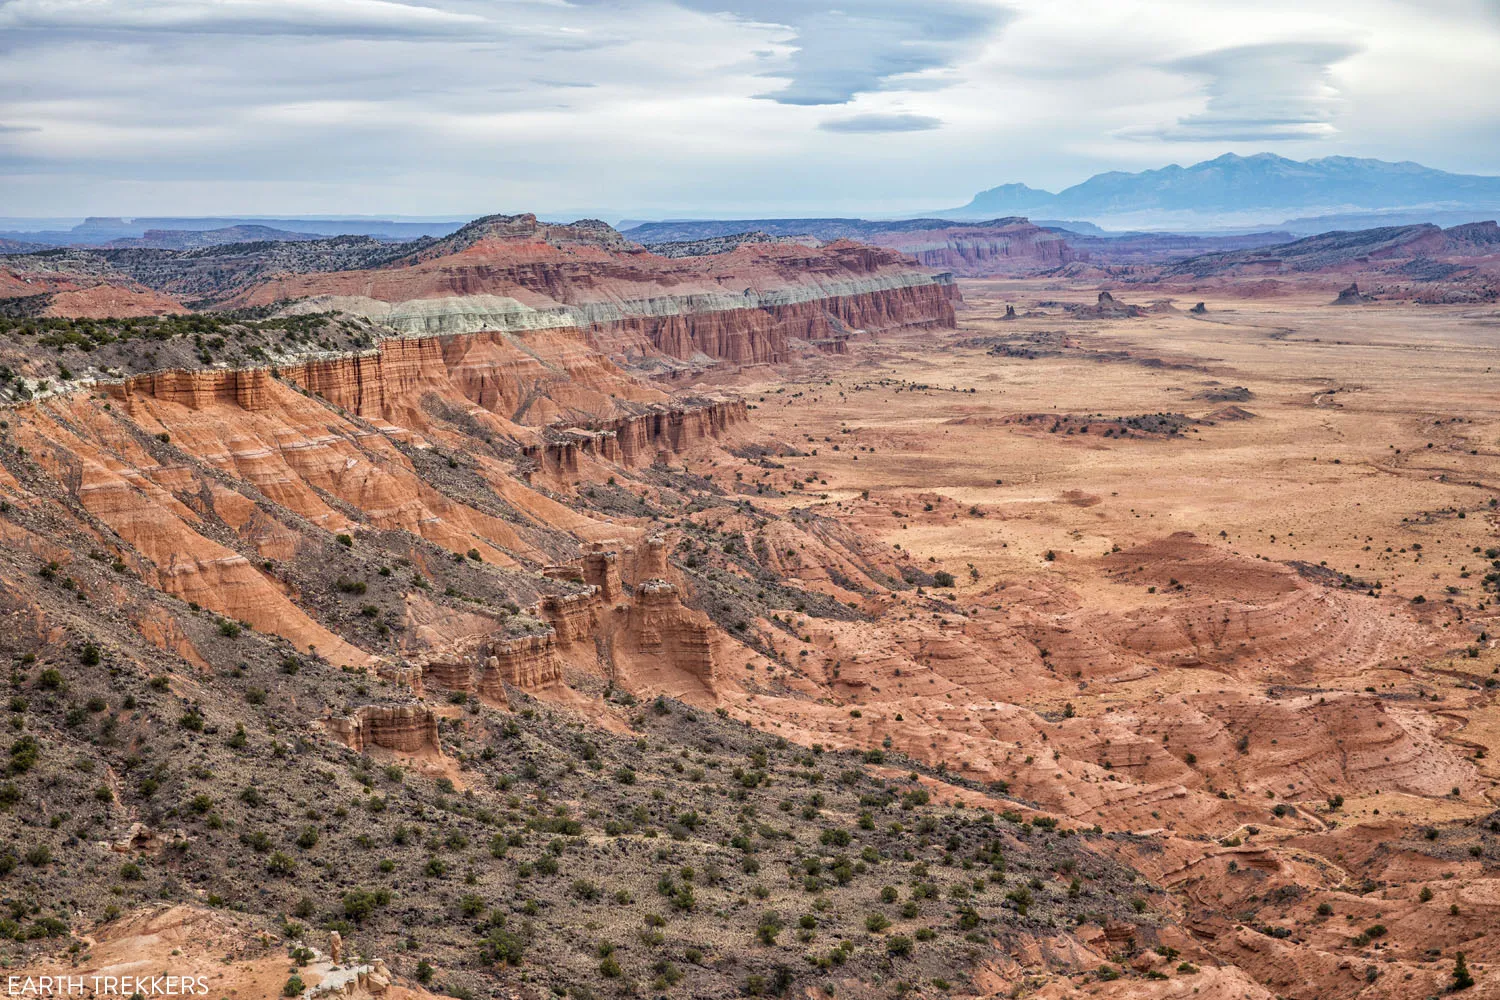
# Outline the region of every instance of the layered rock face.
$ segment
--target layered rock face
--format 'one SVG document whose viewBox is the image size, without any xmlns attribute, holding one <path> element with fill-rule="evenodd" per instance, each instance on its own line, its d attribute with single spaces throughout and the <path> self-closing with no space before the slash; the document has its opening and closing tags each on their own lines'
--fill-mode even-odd
<svg viewBox="0 0 1500 1000">
<path fill-rule="evenodd" d="M 435 689 L 468 693 L 476 689 L 476 681 L 473 661 L 469 658 L 451 655 L 436 655 L 422 658 L 416 662 L 420 668 L 424 689 Z"/>
<path fill-rule="evenodd" d="M 192 410 L 201 410 L 216 404 L 227 404 L 249 411 L 263 411 L 270 403 L 271 373 L 265 369 L 240 369 L 233 370 L 197 371 L 175 370 L 137 375 L 118 383 L 103 386 L 115 405 L 123 405 L 133 417 L 137 412 L 136 402 L 145 396 Z"/>
<path fill-rule="evenodd" d="M 629 638 L 642 655 L 659 659 L 664 663 L 706 681 L 712 678 L 714 663 L 711 641 L 711 626 L 706 616 L 692 611 L 683 605 L 677 587 L 663 580 L 649 580 L 636 588 L 635 601 L 630 611 L 627 627 Z"/>
<path fill-rule="evenodd" d="M 565 649 L 585 641 L 591 641 L 600 626 L 600 613 L 602 602 L 598 589 L 592 586 L 581 592 L 567 595 L 545 595 L 539 605 L 539 616 L 551 625 L 556 635 L 556 643 L 559 648 Z"/>
<path fill-rule="evenodd" d="M 384 340 L 374 351 L 269 368 L 164 371 L 136 376 L 100 387 L 132 416 L 151 415 L 151 401 L 194 413 L 224 407 L 255 413 L 275 409 L 283 400 L 286 385 L 301 388 L 349 412 L 399 434 L 432 432 L 434 422 L 426 407 L 434 396 L 483 412 L 493 431 L 519 438 L 523 454 L 547 471 L 576 474 L 585 458 L 637 467 L 717 441 L 748 420 L 746 404 L 738 398 L 692 398 L 668 403 L 664 394 L 632 379 L 586 345 L 575 330 L 560 330 L 522 336 L 498 333 Z"/>
<path fill-rule="evenodd" d="M 666 579 L 669 569 L 668 559 L 669 549 L 667 539 L 658 534 L 646 539 L 635 553 L 635 567 L 634 580 Z"/>
<path fill-rule="evenodd" d="M 429 421 L 420 406 L 423 395 L 432 392 L 463 400 L 515 424 L 538 425 L 575 413 L 610 414 L 619 402 L 654 403 L 665 399 L 664 395 L 633 381 L 588 345 L 574 328 L 388 338 L 374 350 L 361 354 L 279 366 L 282 377 L 359 416 L 421 429 Z"/>
<path fill-rule="evenodd" d="M 497 636 L 457 649 L 421 656 L 412 663 L 420 672 L 424 687 L 451 692 L 476 693 L 496 701 L 506 701 L 506 686 L 532 690 L 543 689 L 561 680 L 561 665 L 556 654 L 557 638 L 555 631 L 550 630 L 542 634 L 509 637 Z"/>
<path fill-rule="evenodd" d="M 963 277 L 974 277 L 1022 274 L 1089 259 L 1088 252 L 1075 249 L 1059 234 L 1047 231 L 1023 219 L 1002 219 L 982 226 L 958 226 L 909 231 L 901 230 L 875 234 L 872 241 L 910 254 L 925 266 L 942 269 Z"/>
<path fill-rule="evenodd" d="M 307 310 L 335 309 L 365 316 L 411 337 L 496 331 L 513 334 L 568 328 L 583 330 L 600 349 L 628 360 L 660 355 L 684 361 L 706 358 L 742 364 L 772 363 L 788 358 L 792 339 L 834 346 L 849 334 L 915 326 L 952 326 L 957 289 L 947 276 L 931 274 L 897 251 L 842 241 L 818 248 L 792 243 L 744 244 L 725 254 L 674 260 L 645 252 L 605 227 L 553 227 L 538 223 L 531 215 L 480 221 L 416 255 L 377 269 L 278 277 L 248 289 L 234 300 L 235 305 L 266 305 L 300 299 Z"/>
<path fill-rule="evenodd" d="M 618 602 L 622 595 L 622 584 L 619 570 L 617 553 L 613 551 L 605 551 L 602 543 L 595 543 L 589 552 L 585 553 L 583 563 L 583 577 L 586 582 L 598 588 L 601 599 L 607 604 L 611 605 Z"/>
<path fill-rule="evenodd" d="M 322 720 L 325 729 L 352 749 L 362 752 L 372 746 L 408 754 L 440 753 L 437 718 L 432 710 L 420 705 L 401 705 L 387 706 L 369 705 L 358 708 L 350 715 Z"/>
<path fill-rule="evenodd" d="M 484 695 L 498 699 L 503 698 L 505 685 L 531 690 L 544 688 L 561 680 L 561 666 L 555 650 L 555 633 L 548 633 L 538 636 L 528 636 L 497 640 L 486 645 L 483 670 L 479 678 L 478 689 Z"/>
<path fill-rule="evenodd" d="M 523 453 L 546 471 L 567 474 L 578 474 L 586 457 L 631 467 L 651 464 L 665 455 L 680 454 L 724 437 L 734 428 L 749 421 L 746 405 L 742 399 L 704 399 L 679 404 L 652 406 L 644 412 L 586 424 L 549 429 L 541 443 L 524 446 Z"/>
<path fill-rule="evenodd" d="M 517 636 L 500 634 L 460 641 L 450 647 L 414 657 L 407 662 L 426 690 L 478 694 L 494 701 L 507 701 L 507 687 L 539 692 L 561 682 L 564 663 L 617 680 L 681 689 L 683 677 L 704 688 L 714 679 L 713 626 L 707 615 L 684 606 L 677 586 L 662 579 L 645 579 L 627 592 L 620 565 L 654 567 L 665 564 L 665 541 L 655 537 L 639 552 L 611 541 L 593 543 L 578 562 L 545 567 L 545 576 L 582 587 L 571 594 L 545 594 L 531 612 L 549 626 L 544 633 Z"/>
</svg>

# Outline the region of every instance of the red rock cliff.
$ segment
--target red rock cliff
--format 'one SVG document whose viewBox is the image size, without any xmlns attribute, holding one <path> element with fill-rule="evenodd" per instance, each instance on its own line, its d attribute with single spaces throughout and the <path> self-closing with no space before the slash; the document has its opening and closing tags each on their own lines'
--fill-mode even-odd
<svg viewBox="0 0 1500 1000">
<path fill-rule="evenodd" d="M 676 586 L 663 580 L 649 580 L 638 586 L 626 626 L 626 638 L 639 654 L 706 681 L 712 678 L 714 662 L 711 641 L 711 626 L 706 615 L 683 606 Z"/>
<path fill-rule="evenodd" d="M 368 705 L 359 708 L 349 715 L 321 720 L 324 729 L 358 752 L 373 746 L 404 753 L 440 752 L 437 718 L 433 711 L 419 705 L 404 705 L 384 706 Z"/>
<path fill-rule="evenodd" d="M 957 289 L 945 275 L 929 273 L 897 250 L 842 241 L 815 248 L 794 244 L 745 244 L 725 254 L 671 259 L 648 253 L 622 239 L 544 226 L 534 221 L 480 229 L 463 238 L 450 240 L 389 266 L 346 272 L 281 276 L 252 287 L 233 300 L 236 305 L 268 305 L 289 300 L 307 300 L 307 307 L 336 309 L 365 316 L 412 336 L 479 333 L 538 334 L 570 328 L 586 332 L 592 343 L 613 356 L 632 359 L 663 355 L 683 360 L 707 357 L 742 364 L 777 362 L 789 356 L 789 341 L 795 339 L 834 348 L 847 336 L 909 326 L 952 326 Z"/>
<path fill-rule="evenodd" d="M 646 412 L 574 426 L 553 428 L 543 443 L 526 447 L 523 451 L 547 472 L 578 473 L 582 458 L 589 457 L 630 466 L 648 465 L 663 454 L 679 454 L 727 435 L 735 427 L 749 420 L 746 405 L 742 399 L 685 401 L 679 404 L 654 406 Z"/>
<path fill-rule="evenodd" d="M 997 221 L 992 225 L 967 226 L 963 225 L 925 230 L 893 230 L 871 235 L 871 241 L 911 254 L 922 265 L 969 277 L 1025 274 L 1089 258 L 1089 253 L 1071 247 L 1063 237 L 1018 218 Z"/>
</svg>

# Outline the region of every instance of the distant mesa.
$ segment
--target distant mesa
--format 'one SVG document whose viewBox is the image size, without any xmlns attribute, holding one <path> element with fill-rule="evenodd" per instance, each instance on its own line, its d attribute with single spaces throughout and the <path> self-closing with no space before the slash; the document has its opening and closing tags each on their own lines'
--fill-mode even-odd
<svg viewBox="0 0 1500 1000">
<path fill-rule="evenodd" d="M 135 218 L 90 217 L 69 229 L 59 230 L 11 231 L 0 234 L 5 240 L 38 246 L 163 246 L 180 249 L 185 246 L 265 240 L 313 239 L 340 236 L 365 236 L 387 241 L 404 241 L 445 236 L 463 226 L 463 219 L 448 221 L 410 221 L 368 218 L 139 217 Z"/>
<path fill-rule="evenodd" d="M 1203 315 L 1207 313 L 1205 302 L 1199 301 L 1188 311 L 1194 315 Z"/>
<path fill-rule="evenodd" d="M 964 277 L 1015 277 L 1037 275 L 1088 278 L 1108 273 L 1112 267 L 1159 266 L 1212 254 L 1272 247 L 1293 242 L 1298 236 L 1288 231 L 1267 231 L 1225 235 L 1189 235 L 1160 232 L 1107 233 L 1089 223 L 1037 221 L 1008 214 L 978 221 L 926 218 L 875 220 L 839 218 L 807 218 L 667 221 L 638 223 L 622 231 L 623 235 L 664 256 L 675 257 L 715 253 L 741 243 L 771 239 L 810 242 L 849 239 L 910 254 L 920 264 Z"/>
<path fill-rule="evenodd" d="M 112 248 L 127 248 L 132 247 L 179 250 L 244 243 L 269 242 L 301 242 L 328 239 L 328 234 L 290 231 L 262 225 L 237 225 L 208 230 L 158 229 L 147 230 L 142 237 L 128 237 L 112 240 L 103 245 Z"/>
<path fill-rule="evenodd" d="M 742 246 L 749 245 L 787 243 L 818 247 L 822 243 L 818 238 L 810 235 L 790 236 L 773 236 L 761 230 L 742 233 L 654 244 L 649 247 L 652 253 L 672 259 L 713 255 L 729 253 Z"/>
<path fill-rule="evenodd" d="M 1075 249 L 1068 240 L 1069 233 L 1049 230 L 1017 216 L 958 223 L 931 218 L 879 221 L 841 218 L 720 220 L 642 223 L 624 231 L 624 235 L 667 257 L 717 253 L 741 243 L 786 240 L 805 243 L 846 239 L 905 252 L 922 265 L 964 277 L 1030 274 L 1088 258 L 1088 252 Z"/>
<path fill-rule="evenodd" d="M 1427 224 L 1323 233 L 1288 243 L 1201 255 L 1158 264 L 1154 274 L 1139 268 L 1132 275 L 1120 274 L 1116 280 L 1146 280 L 1181 291 L 1229 290 L 1237 297 L 1272 297 L 1300 287 L 1326 289 L 1330 295 L 1355 283 L 1368 288 L 1364 296 L 1339 298 L 1340 304 L 1356 304 L 1374 300 L 1368 289 L 1376 289 L 1380 298 L 1406 299 L 1420 303 L 1482 303 L 1500 300 L 1500 228 L 1492 220 L 1445 228 Z"/>
<path fill-rule="evenodd" d="M 1416 257 L 1481 256 L 1494 253 L 1500 233 L 1495 233 L 1495 222 L 1483 222 L 1445 229 L 1429 224 L 1324 233 L 1279 245 L 1192 257 L 1167 266 L 1164 273 L 1169 276 L 1208 277 L 1233 270 L 1244 272 L 1252 268 L 1261 274 L 1309 273 L 1337 267 Z"/>
</svg>

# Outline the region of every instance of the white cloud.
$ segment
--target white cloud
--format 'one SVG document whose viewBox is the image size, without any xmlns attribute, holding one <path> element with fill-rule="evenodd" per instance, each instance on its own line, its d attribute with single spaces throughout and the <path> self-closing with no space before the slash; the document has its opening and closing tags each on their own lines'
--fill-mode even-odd
<svg viewBox="0 0 1500 1000">
<path fill-rule="evenodd" d="M 1206 79 L 1207 108 L 1185 116 L 1170 125 L 1126 127 L 1115 133 L 1127 138 L 1178 141 L 1274 142 L 1324 139 L 1338 133 L 1334 123 L 1346 103 L 1330 80 L 1332 67 L 1358 53 L 1360 47 L 1346 43 L 1299 41 L 1262 43 L 1219 49 L 1161 64 L 1168 71 Z"/>
<path fill-rule="evenodd" d="M 455 213 L 513 210 L 643 215 L 913 212 L 964 203 L 976 190 L 1015 180 L 1055 190 L 1105 168 L 1135 169 L 1265 148 L 1298 158 L 1336 153 L 1418 161 L 1484 173 L 1500 161 L 1500 21 L 1490 0 L 1218 0 L 1122 4 L 1114 0 L 805 0 L 0 0 L 0 214 Z"/>
<path fill-rule="evenodd" d="M 819 122 L 818 128 L 825 131 L 839 133 L 883 133 L 925 131 L 940 128 L 943 123 L 936 117 L 906 113 L 896 113 L 890 114 L 870 113 Z"/>
<path fill-rule="evenodd" d="M 786 27 L 790 56 L 772 75 L 786 78 L 786 84 L 758 96 L 789 105 L 824 105 L 848 103 L 859 93 L 901 88 L 903 80 L 959 61 L 1004 27 L 1013 15 L 1009 9 L 985 0 L 924 0 L 920 4 L 901 0 L 677 0 L 682 6 L 710 13 L 724 13 L 752 22 Z"/>
</svg>

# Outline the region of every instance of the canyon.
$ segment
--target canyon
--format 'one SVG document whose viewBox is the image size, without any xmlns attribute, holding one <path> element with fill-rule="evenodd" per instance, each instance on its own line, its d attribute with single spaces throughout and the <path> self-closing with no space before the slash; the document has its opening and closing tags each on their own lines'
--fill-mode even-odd
<svg viewBox="0 0 1500 1000">
<path fill-rule="evenodd" d="M 3 329 L 6 413 L 0 427 L 0 578 L 12 679 L 7 892 L 79 903 L 39 929 L 15 967 L 54 968 L 74 932 L 160 960 L 180 925 L 293 950 L 338 931 L 381 960 L 350 973 L 318 951 L 305 969 L 354 995 L 421 996 L 438 987 L 522 997 L 641 990 L 693 997 L 836 990 L 836 995 L 1423 998 L 1448 989 L 1461 951 L 1482 996 L 1499 995 L 1500 842 L 1496 507 L 1493 312 L 1481 303 L 1395 298 L 1336 308 L 1321 283 L 1369 262 L 1342 245 L 1305 248 L 1319 277 L 1257 295 L 1269 249 L 1100 286 L 1105 271 L 1022 219 L 954 245 L 924 229 L 895 246 L 760 239 L 662 256 L 597 223 L 498 215 L 362 265 L 302 241 L 302 269 L 240 271 L 212 292 L 221 314 L 109 298 L 125 271 L 20 282 L 47 301 Z M 1483 254 L 1488 229 L 1387 240 L 1400 252 Z M 179 847 L 99 862 L 131 827 L 184 828 Z M 245 981 L 279 989 L 287 963 L 244 943 Z M 1004 258 L 1035 260 L 1046 275 L 973 278 Z"/>
</svg>

